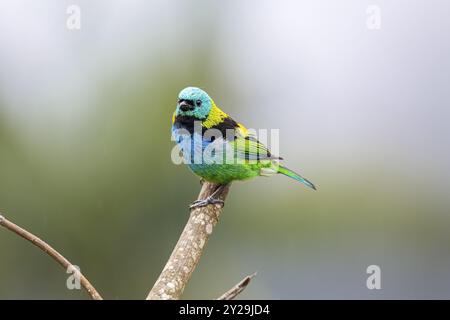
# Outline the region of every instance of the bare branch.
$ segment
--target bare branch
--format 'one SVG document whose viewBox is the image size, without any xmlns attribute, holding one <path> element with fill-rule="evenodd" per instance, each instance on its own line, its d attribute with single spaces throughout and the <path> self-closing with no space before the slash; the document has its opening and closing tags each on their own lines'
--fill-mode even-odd
<svg viewBox="0 0 450 320">
<path fill-rule="evenodd" d="M 15 224 L 4 217 L 5 216 L 0 215 L 0 225 L 13 232 L 25 239 L 29 241 L 36 246 L 46 253 L 56 261 L 67 270 L 71 266 L 74 273 L 75 271 L 79 277 L 81 284 L 93 300 L 103 300 L 101 296 L 88 280 L 84 277 L 78 269 L 73 267 L 73 265 L 63 256 L 57 251 L 45 242 L 33 234 Z"/>
<path fill-rule="evenodd" d="M 198 263 L 202 254 L 209 237 L 212 233 L 214 228 L 217 223 L 223 207 L 219 204 L 210 204 L 208 206 L 192 209 L 189 219 L 170 257 L 158 279 L 148 295 L 146 300 L 158 300 L 179 299 L 183 291 Z M 205 199 L 213 193 L 217 189 L 218 185 L 213 183 L 205 182 L 202 187 L 198 199 Z M 217 197 L 224 201 L 229 191 L 229 185 L 222 190 L 223 191 Z"/>
<path fill-rule="evenodd" d="M 238 283 L 233 287 L 218 298 L 217 300 L 232 300 L 244 290 L 249 284 L 251 280 L 255 277 L 257 273 L 255 272 L 254 274 L 247 276 Z"/>
</svg>

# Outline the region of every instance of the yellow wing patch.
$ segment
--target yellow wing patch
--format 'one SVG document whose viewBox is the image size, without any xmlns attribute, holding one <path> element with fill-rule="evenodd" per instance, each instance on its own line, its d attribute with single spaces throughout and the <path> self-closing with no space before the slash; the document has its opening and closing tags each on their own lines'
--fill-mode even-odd
<svg viewBox="0 0 450 320">
<path fill-rule="evenodd" d="M 174 124 L 176 116 L 176 110 L 173 114 L 172 119 L 172 124 Z"/>
<path fill-rule="evenodd" d="M 237 129 L 239 132 L 243 137 L 247 137 L 249 133 L 248 129 L 242 124 L 240 123 L 238 123 L 238 127 Z"/>
</svg>

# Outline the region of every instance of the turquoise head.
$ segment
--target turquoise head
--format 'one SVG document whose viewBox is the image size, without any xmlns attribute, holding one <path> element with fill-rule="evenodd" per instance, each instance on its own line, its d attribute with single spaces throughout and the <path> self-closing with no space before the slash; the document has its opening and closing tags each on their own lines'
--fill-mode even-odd
<svg viewBox="0 0 450 320">
<path fill-rule="evenodd" d="M 180 92 L 178 97 L 178 101 L 176 109 L 176 115 L 184 116 L 193 117 L 200 120 L 206 119 L 211 109 L 213 104 L 212 100 L 206 92 L 198 88 L 194 87 L 187 87 Z"/>
</svg>

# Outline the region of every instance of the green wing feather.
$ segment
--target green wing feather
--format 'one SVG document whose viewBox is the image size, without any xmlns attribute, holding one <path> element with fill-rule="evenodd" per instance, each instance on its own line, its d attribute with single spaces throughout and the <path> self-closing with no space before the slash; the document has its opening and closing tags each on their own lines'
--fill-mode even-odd
<svg viewBox="0 0 450 320">
<path fill-rule="evenodd" d="M 241 159 L 250 160 L 265 160 L 280 159 L 272 155 L 265 145 L 264 145 L 257 140 L 252 137 L 241 138 L 239 137 L 235 139 L 234 144 L 236 152 L 236 156 Z"/>
<path fill-rule="evenodd" d="M 246 128 L 241 125 L 240 126 L 240 130 L 236 130 L 237 134 L 234 141 L 234 146 L 236 153 L 237 158 L 246 160 L 250 161 L 267 160 L 281 160 L 282 158 L 272 155 L 266 146 L 257 140 L 258 139 L 254 136 L 247 133 L 249 132 L 245 129 L 245 131 L 241 129 L 242 128 Z"/>
</svg>

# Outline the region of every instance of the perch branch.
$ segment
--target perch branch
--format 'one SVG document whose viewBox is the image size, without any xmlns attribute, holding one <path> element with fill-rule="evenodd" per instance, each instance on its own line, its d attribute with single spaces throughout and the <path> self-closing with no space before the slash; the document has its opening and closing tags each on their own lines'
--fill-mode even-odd
<svg viewBox="0 0 450 320">
<path fill-rule="evenodd" d="M 252 279 L 256 276 L 256 271 L 254 274 L 247 276 L 229 290 L 219 297 L 217 300 L 232 300 L 244 290 L 249 284 Z"/>
<path fill-rule="evenodd" d="M 170 257 L 158 279 L 148 295 L 147 300 L 169 300 L 179 299 L 183 291 L 198 263 L 202 254 L 209 237 L 218 221 L 223 207 L 219 204 L 209 204 L 211 205 L 192 209 L 187 223 Z M 204 181 L 198 199 L 205 199 L 215 191 L 218 185 Z M 229 184 L 218 196 L 221 200 L 225 200 L 229 189 Z"/>
<path fill-rule="evenodd" d="M 70 266 L 75 273 L 76 273 L 80 280 L 80 282 L 83 287 L 91 297 L 92 299 L 97 300 L 102 300 L 102 298 L 95 288 L 92 285 L 81 273 L 77 268 L 74 268 L 72 264 L 63 256 L 57 251 L 45 242 L 33 234 L 22 228 L 10 221 L 0 214 L 0 225 L 13 232 L 32 243 L 46 253 L 56 261 L 67 270 Z"/>
</svg>

